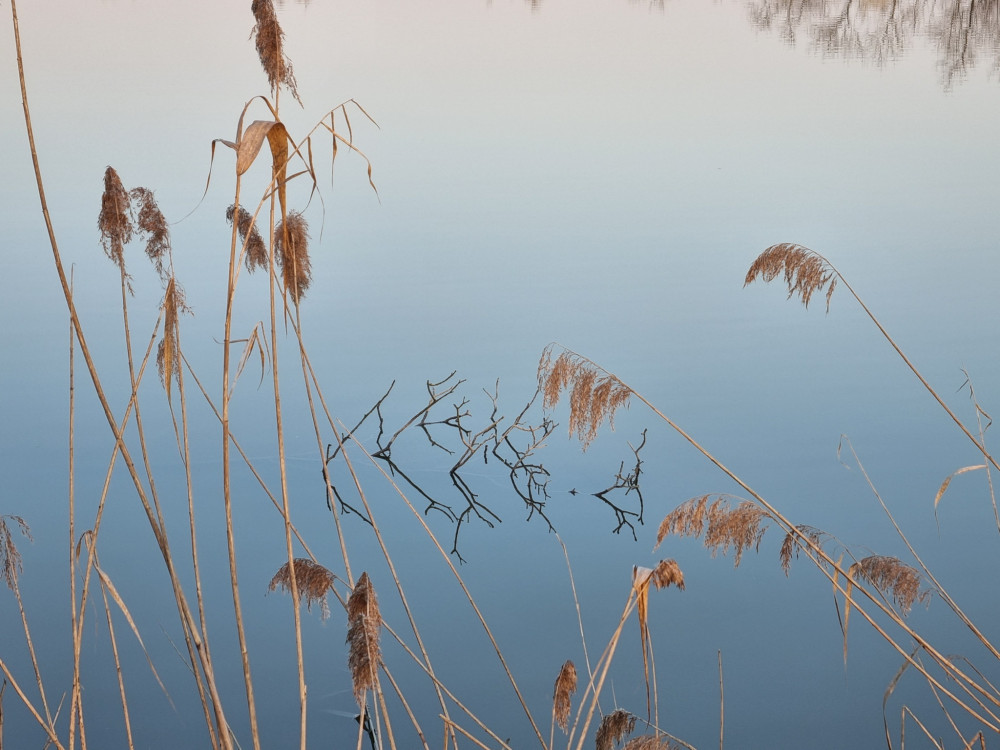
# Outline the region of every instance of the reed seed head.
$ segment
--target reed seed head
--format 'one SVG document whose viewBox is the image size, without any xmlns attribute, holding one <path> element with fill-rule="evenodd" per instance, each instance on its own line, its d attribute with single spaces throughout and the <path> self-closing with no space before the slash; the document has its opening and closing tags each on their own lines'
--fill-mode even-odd
<svg viewBox="0 0 1000 750">
<path fill-rule="evenodd" d="M 291 569 L 287 562 L 281 566 L 269 584 L 269 592 L 279 587 L 291 593 L 291 570 L 295 572 L 295 581 L 299 598 L 305 600 L 310 611 L 313 603 L 319 603 L 321 610 L 322 618 L 326 619 L 330 614 L 327 597 L 335 579 L 334 574 L 325 567 L 307 558 L 295 558 Z"/>
<path fill-rule="evenodd" d="M 562 667 L 555 683 L 553 705 L 553 713 L 556 723 L 565 733 L 568 729 L 568 723 L 571 706 L 571 696 L 577 689 L 578 677 L 576 668 L 571 660 L 567 660 Z"/>
<path fill-rule="evenodd" d="M 17 585 L 17 579 L 23 569 L 22 558 L 14 542 L 12 531 L 6 520 L 9 519 L 29 541 L 33 541 L 28 525 L 21 517 L 14 515 L 0 516 L 0 576 L 11 590 L 15 590 Z"/>
<path fill-rule="evenodd" d="M 597 435 L 600 426 L 606 417 L 613 430 L 615 411 L 628 404 L 632 391 L 614 375 L 599 368 L 587 359 L 567 350 L 563 351 L 553 359 L 553 346 L 549 345 L 543 352 L 538 369 L 539 387 L 543 394 L 543 405 L 547 410 L 556 406 L 563 391 L 570 390 L 570 408 L 569 431 L 571 435 L 575 433 L 585 450 Z"/>
<path fill-rule="evenodd" d="M 275 228 L 274 242 L 277 261 L 281 268 L 284 287 L 297 305 L 311 283 L 311 265 L 308 246 L 309 238 L 307 221 L 301 213 L 293 211 L 288 214 L 286 219 Z"/>
<path fill-rule="evenodd" d="M 797 294 L 807 308 L 813 293 L 826 287 L 826 307 L 828 312 L 832 295 L 840 276 L 824 257 L 800 245 L 789 243 L 781 243 L 767 248 L 753 263 L 747 273 L 744 286 L 748 285 L 759 277 L 768 282 L 783 274 L 788 290 L 788 298 Z"/>
<path fill-rule="evenodd" d="M 363 573 L 348 600 L 347 610 L 349 627 L 347 637 L 349 648 L 349 668 L 351 672 L 354 696 L 359 706 L 364 705 L 365 692 L 377 684 L 377 673 L 381 660 L 379 641 L 382 621 L 375 592 L 367 573 Z"/>
<path fill-rule="evenodd" d="M 674 750 L 681 747 L 667 737 L 659 737 L 651 735 L 643 735 L 630 740 L 624 745 L 623 750 Z"/>
<path fill-rule="evenodd" d="M 750 548 L 758 549 L 763 535 L 766 530 L 766 522 L 770 517 L 766 511 L 750 501 L 743 500 L 734 508 L 730 508 L 726 497 L 720 496 L 709 505 L 710 494 L 684 502 L 664 518 L 659 527 L 657 537 L 657 546 L 670 534 L 681 536 L 701 536 L 704 531 L 703 545 L 715 555 L 721 551 L 725 556 L 732 547 L 734 551 L 734 565 L 739 566 L 744 551 Z"/>
<path fill-rule="evenodd" d="M 169 231 L 167 221 L 157 205 L 153 192 L 145 187 L 136 187 L 130 193 L 130 197 L 139 207 L 136 219 L 137 230 L 146 235 L 147 241 L 145 251 L 162 279 L 166 275 L 164 262 L 169 260 L 169 256 L 171 249 Z"/>
<path fill-rule="evenodd" d="M 284 85 L 301 105 L 291 64 L 283 50 L 284 33 L 278 21 L 272 0 L 252 0 L 251 9 L 256 22 L 252 33 L 255 39 L 255 44 L 263 70 L 267 76 L 272 92 L 275 92 L 279 85 Z"/>
<path fill-rule="evenodd" d="M 921 576 L 916 569 L 891 556 L 871 555 L 851 565 L 849 572 L 850 578 L 861 578 L 869 582 L 884 596 L 892 598 L 905 616 L 915 602 L 927 602 L 931 592 L 921 589 Z"/>
<path fill-rule="evenodd" d="M 623 738 L 634 730 L 637 717 L 622 709 L 617 709 L 611 713 L 605 715 L 600 724 L 596 736 L 596 750 L 613 750 L 614 744 L 621 742 Z"/>
<path fill-rule="evenodd" d="M 787 577 L 789 573 L 791 561 L 793 556 L 797 559 L 803 546 L 801 536 L 808 538 L 813 544 L 820 546 L 822 541 L 826 534 L 820 530 L 807 525 L 799 525 L 797 528 L 798 534 L 790 530 L 786 535 L 780 549 L 779 558 L 782 569 Z"/>
<path fill-rule="evenodd" d="M 268 254 L 262 237 L 258 230 L 251 214 L 241 205 L 237 211 L 235 204 L 228 206 L 226 214 L 227 220 L 231 226 L 236 216 L 237 230 L 240 240 L 246 245 L 245 264 L 248 271 L 252 272 L 257 268 L 266 268 L 268 263 Z"/>
<path fill-rule="evenodd" d="M 683 574 L 677 562 L 671 558 L 666 560 L 662 560 L 652 572 L 651 579 L 656 588 L 660 589 L 674 585 L 681 590 L 685 590 L 684 578 Z"/>
<path fill-rule="evenodd" d="M 131 240 L 134 230 L 131 214 L 131 206 L 129 194 L 124 187 L 118 173 L 109 165 L 104 176 L 104 191 L 102 195 L 101 208 L 98 219 L 98 227 L 103 248 L 106 254 L 119 268 L 122 274 L 126 276 L 124 257 L 124 246 Z"/>
</svg>

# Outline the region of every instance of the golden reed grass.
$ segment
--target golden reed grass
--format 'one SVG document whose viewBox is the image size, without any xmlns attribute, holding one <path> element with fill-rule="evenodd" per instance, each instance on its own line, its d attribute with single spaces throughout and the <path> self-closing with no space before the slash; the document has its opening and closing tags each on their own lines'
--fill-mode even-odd
<svg viewBox="0 0 1000 750">
<path fill-rule="evenodd" d="M 615 744 L 621 742 L 623 738 L 633 731 L 636 723 L 636 717 L 623 709 L 618 709 L 604 716 L 598 728 L 596 735 L 596 750 L 613 750 Z"/>
<path fill-rule="evenodd" d="M 125 275 L 124 246 L 131 241 L 134 228 L 131 216 L 131 205 L 128 192 L 123 185 L 118 173 L 109 165 L 104 174 L 104 188 L 98 220 L 98 227 L 103 248 L 108 257 L 118 266 L 121 272 Z"/>
<path fill-rule="evenodd" d="M 709 504 L 710 495 L 704 495 L 684 502 L 664 518 L 658 529 L 656 547 L 669 535 L 699 537 L 704 533 L 703 544 L 714 556 L 721 551 L 725 556 L 732 547 L 734 551 L 734 565 L 739 567 L 744 551 L 750 548 L 758 549 L 770 515 L 756 504 L 748 500 L 741 501 L 735 508 L 730 508 L 727 498 L 721 496 Z"/>
<path fill-rule="evenodd" d="M 309 611 L 314 603 L 320 606 L 323 619 L 327 618 L 330 613 L 327 596 L 333 585 L 335 578 L 334 574 L 327 568 L 307 558 L 295 558 L 291 568 L 287 562 L 283 564 L 272 578 L 268 587 L 270 592 L 279 587 L 286 591 L 291 592 L 292 588 L 292 581 L 291 574 L 293 569 L 299 600 L 305 599 Z"/>
<path fill-rule="evenodd" d="M 578 676 L 574 663 L 568 659 L 561 668 L 554 687 L 553 710 L 554 721 L 564 732 L 568 732 L 568 723 L 571 706 L 571 695 L 577 691 Z"/>
<path fill-rule="evenodd" d="M 235 218 L 240 239 L 246 246 L 245 264 L 248 271 L 252 272 L 258 268 L 266 268 L 268 263 L 268 253 L 262 237 L 258 230 L 251 214 L 244 207 L 240 206 L 238 212 L 235 205 L 230 205 L 227 210 L 226 215 L 227 220 L 231 226 Z"/>
<path fill-rule="evenodd" d="M 808 248 L 792 243 L 781 243 L 767 248 L 754 262 L 746 274 L 744 287 L 759 278 L 768 283 L 782 274 L 788 289 L 788 298 L 797 294 L 807 308 L 814 293 L 826 287 L 826 306 L 829 311 L 830 300 L 837 284 L 838 274 L 823 257 Z"/>
<path fill-rule="evenodd" d="M 165 277 L 166 273 L 164 262 L 169 259 L 171 248 L 168 224 L 157 204 L 152 191 L 144 187 L 136 187 L 129 194 L 132 201 L 137 202 L 139 207 L 136 214 L 135 223 L 138 231 L 145 234 L 147 239 L 145 251 L 147 256 L 153 264 L 161 278 Z"/>
<path fill-rule="evenodd" d="M 285 55 L 283 45 L 284 33 L 279 24 L 272 0 L 253 0 L 250 7 L 256 22 L 253 31 L 255 45 L 263 69 L 268 78 L 272 92 L 276 92 L 279 85 L 284 85 L 296 100 L 301 104 L 290 60 Z"/>
<path fill-rule="evenodd" d="M 348 600 L 347 611 L 349 627 L 347 637 L 349 648 L 349 659 L 348 664 L 352 678 L 354 696 L 359 706 L 363 706 L 365 692 L 377 685 L 377 673 L 381 660 L 381 655 L 379 642 L 382 620 L 375 591 L 366 572 L 361 576 Z"/>
<path fill-rule="evenodd" d="M 632 391 L 615 376 L 598 368 L 591 362 L 568 350 L 564 350 L 554 359 L 554 347 L 550 344 L 544 350 L 538 366 L 538 382 L 543 395 L 543 407 L 550 410 L 557 404 L 564 390 L 570 390 L 570 408 L 569 431 L 572 436 L 575 432 L 585 450 L 597 435 L 600 426 L 606 418 L 613 430 L 615 412 L 623 406 L 627 407 Z"/>
<path fill-rule="evenodd" d="M 908 614 L 914 603 L 919 602 L 924 603 L 928 601 L 931 592 L 922 589 L 922 579 L 918 571 L 895 557 L 879 555 L 870 555 L 851 565 L 849 572 L 850 578 L 860 578 L 867 581 L 885 596 L 892 598 L 904 615 Z"/>
<path fill-rule="evenodd" d="M 284 287 L 297 305 L 311 283 L 311 265 L 308 249 L 309 236 L 307 219 L 299 212 L 291 210 L 285 220 L 279 223 L 275 230 L 274 240 L 276 260 L 281 269 Z"/>
</svg>

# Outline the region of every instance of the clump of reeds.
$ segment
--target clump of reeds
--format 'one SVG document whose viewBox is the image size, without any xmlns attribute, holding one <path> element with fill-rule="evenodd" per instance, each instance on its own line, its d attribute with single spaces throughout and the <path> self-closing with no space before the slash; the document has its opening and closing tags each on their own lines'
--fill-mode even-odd
<svg viewBox="0 0 1000 750">
<path fill-rule="evenodd" d="M 284 85 L 296 100 L 301 104 L 291 63 L 285 54 L 283 46 L 284 34 L 278 21 L 272 0 L 252 0 L 251 9 L 256 22 L 252 33 L 263 70 L 267 76 L 273 93 L 279 85 Z"/>
<path fill-rule="evenodd" d="M 277 262 L 281 269 L 284 287 L 297 304 L 311 283 L 311 267 L 308 244 L 309 240 L 308 224 L 305 218 L 300 212 L 292 211 L 275 229 L 274 242 Z"/>
<path fill-rule="evenodd" d="M 669 535 L 698 537 L 704 533 L 703 545 L 715 555 L 721 551 L 725 556 L 732 547 L 734 551 L 734 565 L 739 566 L 744 551 L 750 548 L 758 549 L 770 515 L 761 507 L 749 500 L 743 500 L 734 508 L 730 508 L 727 498 L 720 496 L 709 505 L 710 495 L 705 495 L 684 502 L 664 518 L 658 528 L 656 547 Z"/>
<path fill-rule="evenodd" d="M 17 526 L 20 531 L 29 541 L 33 541 L 29 526 L 20 516 L 12 515 L 4 516 L 0 515 L 0 576 L 12 591 L 16 586 L 17 579 L 22 570 L 22 558 L 14 541 L 12 532 L 5 519 L 9 519 Z"/>
<path fill-rule="evenodd" d="M 258 268 L 266 268 L 268 263 L 268 254 L 262 237 L 257 228 L 251 213 L 240 205 L 238 212 L 234 204 L 228 207 L 226 214 L 227 221 L 232 224 L 235 218 L 240 239 L 246 245 L 245 264 L 248 271 L 252 272 Z"/>
<path fill-rule="evenodd" d="M 361 575 L 348 599 L 347 610 L 349 627 L 347 637 L 349 648 L 349 659 L 348 663 L 352 678 L 354 696 L 360 707 L 364 705 L 364 696 L 366 691 L 374 688 L 377 682 L 377 673 L 381 658 L 379 641 L 382 622 L 375 591 L 366 572 Z"/>
<path fill-rule="evenodd" d="M 908 614 L 915 602 L 927 602 L 931 592 L 922 589 L 922 579 L 917 570 L 895 557 L 879 555 L 870 555 L 851 565 L 849 572 L 850 578 L 861 578 L 867 581 L 886 597 L 891 597 L 904 615 Z"/>
<path fill-rule="evenodd" d="M 623 738 L 634 730 L 636 722 L 636 716 L 623 709 L 616 710 L 604 716 L 598 728 L 596 736 L 596 750 L 612 750 L 615 743 L 621 742 Z"/>
<path fill-rule="evenodd" d="M 568 729 L 568 721 L 571 708 L 571 696 L 577 690 L 578 676 L 574 663 L 568 659 L 561 668 L 554 687 L 553 710 L 554 721 L 565 733 Z"/>
<path fill-rule="evenodd" d="M 575 433 L 586 449 L 596 436 L 605 417 L 613 429 L 615 411 L 628 404 L 632 391 L 614 375 L 598 368 L 592 362 L 566 349 L 554 357 L 553 346 L 549 345 L 543 352 L 538 369 L 538 382 L 543 395 L 543 407 L 550 410 L 557 404 L 564 390 L 570 390 L 570 408 L 569 431 L 571 435 Z"/>
<path fill-rule="evenodd" d="M 767 248 L 753 263 L 747 273 L 744 286 L 748 285 L 759 277 L 768 282 L 783 274 L 788 290 L 788 298 L 797 294 L 807 308 L 814 293 L 826 287 L 826 301 L 827 311 L 839 276 L 825 258 L 803 246 L 792 243 L 781 243 Z"/>
<path fill-rule="evenodd" d="M 109 258 L 118 266 L 121 272 L 125 275 L 124 247 L 131 239 L 134 231 L 129 194 L 116 171 L 109 165 L 104 174 L 104 188 L 98 220 L 98 225 L 103 249 Z"/>
<path fill-rule="evenodd" d="M 291 569 L 287 562 L 281 566 L 270 582 L 268 591 L 272 591 L 279 587 L 291 593 L 292 582 L 291 573 L 294 570 L 297 593 L 300 601 L 304 599 L 309 610 L 314 603 L 319 604 L 323 619 L 327 618 L 330 613 L 327 596 L 335 580 L 334 574 L 327 568 L 307 558 L 295 558 Z"/>
</svg>

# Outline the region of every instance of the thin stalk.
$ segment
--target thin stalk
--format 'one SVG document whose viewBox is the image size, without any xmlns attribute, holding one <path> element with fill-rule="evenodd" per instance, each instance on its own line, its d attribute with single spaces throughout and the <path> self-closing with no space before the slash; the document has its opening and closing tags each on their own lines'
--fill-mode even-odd
<svg viewBox="0 0 1000 750">
<path fill-rule="evenodd" d="M 41 728 L 45 731 L 49 742 L 59 750 L 65 750 L 56 733 L 54 727 L 46 722 L 40 714 L 17 682 L 4 660 L 0 657 L 0 671 L 3 672 L 6 682 L 11 685 L 25 706 L 35 719 Z"/>
</svg>

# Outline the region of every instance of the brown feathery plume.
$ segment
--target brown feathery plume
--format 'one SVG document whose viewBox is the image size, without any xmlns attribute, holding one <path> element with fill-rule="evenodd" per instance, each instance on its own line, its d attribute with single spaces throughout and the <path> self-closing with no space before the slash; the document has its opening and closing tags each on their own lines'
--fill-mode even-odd
<svg viewBox="0 0 1000 750">
<path fill-rule="evenodd" d="M 181 360 L 178 327 L 178 320 L 180 313 L 189 312 L 182 287 L 176 282 L 175 277 L 171 276 L 168 281 L 163 303 L 164 321 L 164 334 L 158 346 L 157 357 L 157 365 L 161 382 L 164 386 L 169 400 L 171 396 L 171 382 Z"/>
<path fill-rule="evenodd" d="M 828 312 L 832 295 L 839 275 L 824 257 L 802 246 L 792 243 L 781 243 L 767 248 L 753 263 L 747 273 L 744 286 L 748 285 L 760 277 L 766 282 L 770 282 L 782 273 L 788 289 L 788 297 L 798 294 L 806 308 L 814 292 L 826 288 L 826 306 Z"/>
<path fill-rule="evenodd" d="M 365 691 L 374 687 L 377 682 L 377 672 L 381 659 L 379 642 L 382 619 L 379 611 L 376 594 L 366 572 L 361 576 L 348 600 L 347 610 L 349 627 L 347 637 L 349 647 L 349 666 L 352 677 L 354 696 L 359 706 L 363 706 Z"/>
<path fill-rule="evenodd" d="M 296 558 L 293 562 L 298 595 L 300 600 L 304 598 L 310 611 L 313 603 L 320 604 L 322 619 L 326 619 L 330 613 L 327 596 L 334 583 L 335 576 L 329 569 L 307 558 Z M 279 586 L 284 590 L 291 592 L 291 569 L 286 561 L 271 579 L 268 590 L 273 591 Z"/>
<path fill-rule="evenodd" d="M 886 597 L 891 597 L 900 608 L 904 616 L 908 614 L 914 602 L 927 602 L 931 592 L 925 590 L 921 591 L 921 577 L 916 569 L 891 556 L 871 555 L 851 565 L 849 572 L 849 577 L 865 579 Z"/>
<path fill-rule="evenodd" d="M 256 21 L 252 34 L 255 36 L 255 45 L 263 68 L 268 78 L 273 94 L 279 85 L 284 85 L 298 102 L 302 104 L 298 94 L 291 63 L 284 53 L 283 46 L 284 33 L 279 24 L 272 0 L 252 0 L 251 9 Z"/>
<path fill-rule="evenodd" d="M 16 588 L 17 579 L 23 568 L 22 563 L 22 558 L 14 542 L 12 532 L 4 519 L 9 519 L 17 525 L 22 535 L 26 537 L 29 541 L 33 541 L 29 526 L 21 517 L 14 515 L 0 516 L 0 576 L 12 591 Z"/>
<path fill-rule="evenodd" d="M 614 744 L 621 741 L 624 737 L 633 731 L 636 723 L 636 717 L 623 709 L 618 709 L 603 717 L 596 735 L 596 750 L 613 750 Z"/>
<path fill-rule="evenodd" d="M 684 578 L 683 574 L 676 561 L 672 559 L 662 560 L 652 572 L 651 580 L 658 590 L 674 584 L 680 590 L 685 590 Z"/>
<path fill-rule="evenodd" d="M 739 566 L 744 551 L 752 547 L 757 550 L 766 528 L 760 524 L 770 518 L 769 513 L 751 501 L 745 500 L 730 510 L 726 496 L 720 496 L 708 506 L 708 499 L 708 495 L 686 501 L 665 517 L 658 528 L 657 547 L 669 533 L 681 536 L 700 536 L 704 530 L 703 545 L 716 555 L 720 550 L 724 556 L 732 547 L 735 551 L 734 565 Z"/>
<path fill-rule="evenodd" d="M 133 232 L 130 198 L 118 174 L 112 167 L 108 166 L 104 176 L 104 189 L 98 221 L 98 226 L 104 251 L 126 276 L 124 257 L 124 246 L 131 240 Z"/>
<path fill-rule="evenodd" d="M 568 722 L 571 706 L 571 696 L 577 689 L 578 676 L 575 666 L 571 660 L 567 660 L 562 667 L 555 683 L 553 705 L 553 714 L 555 722 L 564 732 L 568 732 Z"/>
<path fill-rule="evenodd" d="M 252 216 L 244 207 L 240 206 L 237 217 L 237 230 L 240 238 L 246 245 L 245 265 L 248 271 L 252 272 L 257 268 L 267 268 L 268 254 L 262 237 L 257 228 Z M 236 207 L 234 203 L 228 207 L 226 214 L 227 221 L 232 225 L 236 211 Z"/>
<path fill-rule="evenodd" d="M 168 225 L 156 202 L 152 191 L 143 187 L 138 187 L 130 191 L 130 196 L 139 206 L 136 222 L 138 231 L 147 235 L 146 253 L 156 269 L 161 278 L 165 278 L 164 262 L 168 257 L 171 249 Z"/>
<path fill-rule="evenodd" d="M 274 239 L 277 262 L 281 268 L 284 287 L 291 295 L 296 304 L 300 302 L 301 298 L 311 283 L 311 265 L 308 252 L 308 223 L 301 213 L 293 211 L 288 214 L 287 219 L 276 226 Z"/>
<path fill-rule="evenodd" d="M 615 413 L 622 405 L 627 407 L 632 391 L 615 376 L 599 368 L 588 360 L 566 349 L 553 360 L 553 346 L 549 345 L 543 352 L 538 369 L 539 386 L 543 394 L 543 406 L 547 409 L 553 408 L 558 402 L 563 390 L 570 389 L 570 408 L 569 433 L 577 435 L 585 450 L 597 435 L 600 426 L 606 417 L 613 430 Z"/>
<path fill-rule="evenodd" d="M 788 576 L 793 555 L 797 559 L 803 545 L 800 536 L 804 536 L 819 547 L 824 537 L 828 536 L 825 532 L 804 524 L 796 527 L 798 532 L 792 531 L 787 532 L 780 549 L 779 556 L 781 566 L 784 573 Z"/>
<path fill-rule="evenodd" d="M 667 737 L 659 737 L 651 735 L 644 735 L 632 739 L 624 745 L 623 750 L 675 750 L 679 746 Z"/>
</svg>

